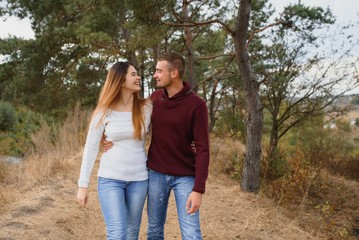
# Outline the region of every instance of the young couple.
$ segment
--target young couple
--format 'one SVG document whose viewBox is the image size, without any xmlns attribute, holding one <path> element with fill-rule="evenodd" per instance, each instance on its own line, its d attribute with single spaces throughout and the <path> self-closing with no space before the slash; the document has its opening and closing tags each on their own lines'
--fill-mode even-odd
<svg viewBox="0 0 359 240">
<path fill-rule="evenodd" d="M 168 202 L 171 190 L 174 192 L 182 239 L 202 239 L 200 227 L 199 210 L 205 188 L 205 184 L 208 174 L 209 152 L 208 120 L 206 103 L 192 91 L 188 83 L 182 80 L 185 70 L 185 62 L 183 56 L 175 52 L 161 54 L 158 58 L 154 77 L 158 90 L 151 95 L 151 100 L 141 99 L 138 94 L 140 90 L 140 79 L 133 65 L 126 62 L 118 62 L 109 69 L 105 83 L 100 94 L 98 104 L 93 114 L 85 146 L 78 184 L 79 188 L 77 196 L 80 205 L 85 207 L 88 197 L 89 178 L 98 153 L 101 141 L 106 150 L 102 155 L 98 172 L 98 191 L 99 199 L 106 225 L 108 239 L 138 239 L 139 231 L 144 203 L 147 195 L 148 228 L 147 233 L 148 239 L 164 239 L 164 226 L 166 219 Z M 151 127 L 151 141 L 147 158 L 145 150 L 145 136 Z M 103 133 L 108 141 L 102 141 Z M 195 143 L 195 151 L 191 146 Z"/>
</svg>

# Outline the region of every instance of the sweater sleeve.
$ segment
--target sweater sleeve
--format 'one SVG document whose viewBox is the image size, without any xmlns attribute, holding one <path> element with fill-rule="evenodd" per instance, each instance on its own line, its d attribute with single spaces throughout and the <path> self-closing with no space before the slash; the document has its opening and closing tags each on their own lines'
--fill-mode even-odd
<svg viewBox="0 0 359 240">
<path fill-rule="evenodd" d="M 210 155 L 209 154 L 209 142 L 208 119 L 208 113 L 207 108 L 204 102 L 195 109 L 193 123 L 193 127 L 194 141 L 196 149 L 196 155 L 195 159 L 196 169 L 195 182 L 193 190 L 197 192 L 204 193 L 205 191 L 205 183 L 207 179 L 208 175 L 209 159 Z"/>
<path fill-rule="evenodd" d="M 78 182 L 78 187 L 88 187 L 89 185 L 91 173 L 96 159 L 99 151 L 99 146 L 105 127 L 104 120 L 101 121 L 102 113 L 98 112 L 92 119 L 90 123 L 89 129 L 83 153 L 82 163 L 80 172 L 80 176 Z"/>
<path fill-rule="evenodd" d="M 149 98 L 146 103 L 144 107 L 144 122 L 145 126 L 146 134 L 148 134 L 150 130 L 151 119 L 151 115 L 153 110 L 153 105 L 151 100 Z"/>
</svg>

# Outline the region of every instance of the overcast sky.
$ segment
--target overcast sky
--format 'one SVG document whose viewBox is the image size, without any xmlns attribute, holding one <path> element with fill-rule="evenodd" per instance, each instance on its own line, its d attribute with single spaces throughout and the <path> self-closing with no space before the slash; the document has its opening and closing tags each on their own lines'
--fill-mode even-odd
<svg viewBox="0 0 359 240">
<path fill-rule="evenodd" d="M 344 23 L 355 22 L 359 22 L 359 0 L 301 0 L 302 3 L 308 6 L 317 6 L 325 8 L 329 7 L 337 19 L 337 23 Z M 277 11 L 280 11 L 285 6 L 291 3 L 297 3 L 299 0 L 268 0 L 273 4 Z"/>
</svg>

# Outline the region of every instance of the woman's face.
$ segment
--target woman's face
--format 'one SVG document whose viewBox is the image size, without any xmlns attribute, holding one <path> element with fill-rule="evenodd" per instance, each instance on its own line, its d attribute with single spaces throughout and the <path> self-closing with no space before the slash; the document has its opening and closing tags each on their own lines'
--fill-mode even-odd
<svg viewBox="0 0 359 240">
<path fill-rule="evenodd" d="M 133 66 L 129 66 L 126 76 L 126 79 L 122 87 L 124 87 L 121 89 L 132 92 L 137 92 L 141 90 L 141 86 L 140 83 L 141 78 L 137 75 L 137 71 L 136 70 Z"/>
</svg>

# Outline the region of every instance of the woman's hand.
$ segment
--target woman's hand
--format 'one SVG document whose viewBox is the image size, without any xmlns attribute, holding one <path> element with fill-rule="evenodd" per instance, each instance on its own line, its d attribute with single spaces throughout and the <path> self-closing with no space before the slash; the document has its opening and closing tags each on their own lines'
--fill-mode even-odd
<svg viewBox="0 0 359 240">
<path fill-rule="evenodd" d="M 77 198 L 78 202 L 81 207 L 85 207 L 87 205 L 88 199 L 88 188 L 81 187 L 78 189 Z"/>
</svg>

